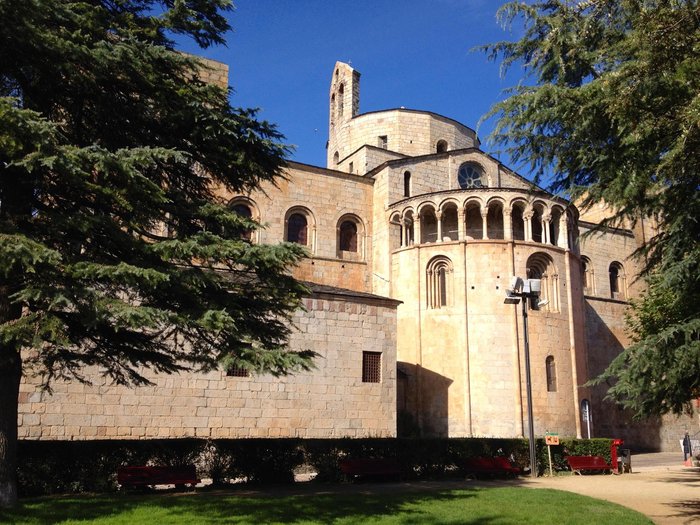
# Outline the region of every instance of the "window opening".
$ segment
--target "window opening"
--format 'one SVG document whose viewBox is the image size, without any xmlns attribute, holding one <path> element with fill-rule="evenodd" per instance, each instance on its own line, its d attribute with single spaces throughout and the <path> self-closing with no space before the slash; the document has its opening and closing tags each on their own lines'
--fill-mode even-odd
<svg viewBox="0 0 700 525">
<path fill-rule="evenodd" d="M 546 368 L 547 390 L 549 392 L 557 392 L 556 366 L 554 357 L 550 355 L 546 359 Z"/>
<path fill-rule="evenodd" d="M 458 175 L 458 183 L 461 189 L 471 189 L 484 187 L 481 170 L 472 164 L 464 164 L 459 168 Z"/>
<path fill-rule="evenodd" d="M 378 147 L 382 149 L 388 149 L 388 136 L 384 135 L 378 137 Z"/>
<path fill-rule="evenodd" d="M 542 213 L 541 209 L 538 206 L 534 211 L 531 221 L 532 241 L 535 242 L 542 243 L 543 241 Z"/>
<path fill-rule="evenodd" d="M 293 213 L 288 220 L 288 230 L 287 241 L 303 245 L 308 245 L 308 222 L 305 216 L 299 213 Z"/>
<path fill-rule="evenodd" d="M 410 197 L 411 195 L 411 174 L 408 170 L 404 174 L 404 197 Z"/>
<path fill-rule="evenodd" d="M 612 262 L 609 268 L 610 294 L 612 298 L 618 298 L 623 299 L 625 296 L 625 292 L 624 273 L 621 264 L 617 262 Z"/>
<path fill-rule="evenodd" d="M 438 257 L 430 262 L 426 270 L 427 276 L 426 282 L 428 287 L 427 292 L 427 307 L 436 309 L 448 306 L 451 296 L 451 289 L 452 267 L 451 262 L 448 258 L 442 257 Z"/>
<path fill-rule="evenodd" d="M 357 225 L 352 221 L 344 221 L 340 227 L 340 251 L 358 252 L 357 233 Z"/>
<path fill-rule="evenodd" d="M 338 91 L 338 113 L 339 117 L 343 117 L 344 105 L 344 85 L 340 84 Z"/>
<path fill-rule="evenodd" d="M 226 371 L 226 375 L 230 377 L 250 377 L 250 373 L 248 369 L 241 367 L 237 365 L 230 365 Z"/>
<path fill-rule="evenodd" d="M 481 213 L 480 206 L 472 204 L 467 209 L 465 214 L 466 224 L 466 231 L 467 239 L 483 239 L 483 219 Z"/>
<path fill-rule="evenodd" d="M 252 219 L 252 210 L 248 205 L 239 203 L 234 205 L 232 209 L 238 216 L 244 217 L 248 219 Z M 248 241 L 252 240 L 253 229 L 247 228 L 241 233 L 240 237 Z"/>
<path fill-rule="evenodd" d="M 512 235 L 514 240 L 525 240 L 525 224 L 523 214 L 523 209 L 519 206 L 514 206 L 512 209 L 511 219 L 512 225 Z"/>
<path fill-rule="evenodd" d="M 487 216 L 487 233 L 489 239 L 504 239 L 504 232 L 503 209 L 500 203 L 493 203 L 489 205 Z"/>
<path fill-rule="evenodd" d="M 364 351 L 362 357 L 362 382 L 369 383 L 381 383 L 381 352 L 372 352 Z"/>
<path fill-rule="evenodd" d="M 420 214 L 420 231 L 421 237 L 420 242 L 422 243 L 437 242 L 437 219 L 433 210 L 431 209 L 424 209 Z"/>
<path fill-rule="evenodd" d="M 458 241 L 458 213 L 457 208 L 451 206 L 444 209 L 442 216 L 442 231 L 443 241 L 447 240 Z"/>
</svg>

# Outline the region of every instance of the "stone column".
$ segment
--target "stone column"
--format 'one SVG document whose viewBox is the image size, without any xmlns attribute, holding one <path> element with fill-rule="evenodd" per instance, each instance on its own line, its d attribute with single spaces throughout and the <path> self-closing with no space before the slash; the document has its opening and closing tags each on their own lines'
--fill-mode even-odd
<svg viewBox="0 0 700 525">
<path fill-rule="evenodd" d="M 532 241 L 532 226 L 531 221 L 534 214 L 533 210 L 527 210 L 523 215 L 524 224 L 525 228 L 524 237 L 525 235 L 525 241 Z"/>
<path fill-rule="evenodd" d="M 463 208 L 458 208 L 458 241 L 465 241 L 465 212 Z"/>
<path fill-rule="evenodd" d="M 482 239 L 488 239 L 488 226 L 487 222 L 488 212 L 488 208 L 486 209 L 482 209 L 480 213 L 481 213 L 482 221 Z"/>
<path fill-rule="evenodd" d="M 436 242 L 442 242 L 442 211 L 438 210 L 435 212 L 437 224 L 437 237 Z"/>
<path fill-rule="evenodd" d="M 543 244 L 550 244 L 550 231 L 549 226 L 551 222 L 551 214 L 548 213 L 542 216 L 542 240 Z"/>
<path fill-rule="evenodd" d="M 504 236 L 504 240 L 513 240 L 512 229 L 512 223 L 511 210 L 504 208 L 503 211 Z"/>
<path fill-rule="evenodd" d="M 558 246 L 564 248 L 571 248 L 568 243 L 569 241 L 569 224 L 568 217 L 564 212 L 560 218 L 559 229 Z"/>
<path fill-rule="evenodd" d="M 421 217 L 420 213 L 418 213 L 413 222 L 414 226 L 414 244 L 421 244 Z"/>
</svg>

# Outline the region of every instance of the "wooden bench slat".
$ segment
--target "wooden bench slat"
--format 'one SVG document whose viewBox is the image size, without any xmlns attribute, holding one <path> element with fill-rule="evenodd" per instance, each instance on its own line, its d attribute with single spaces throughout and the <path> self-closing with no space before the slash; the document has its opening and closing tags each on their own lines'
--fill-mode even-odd
<svg viewBox="0 0 700 525">
<path fill-rule="evenodd" d="M 195 485 L 201 482 L 196 473 L 196 469 L 194 465 L 187 465 L 183 466 L 132 466 L 120 467 L 117 472 L 117 482 L 124 487 L 139 487 L 161 485 Z"/>
<path fill-rule="evenodd" d="M 582 475 L 582 471 L 602 470 L 603 471 L 612 471 L 613 467 L 605 461 L 605 459 L 600 456 L 567 456 L 566 459 L 572 472 L 576 474 Z"/>
<path fill-rule="evenodd" d="M 468 458 L 464 464 L 465 470 L 468 475 L 484 474 L 493 475 L 517 475 L 521 473 L 521 469 L 512 465 L 507 458 L 498 456 L 493 458 L 479 457 Z"/>
</svg>

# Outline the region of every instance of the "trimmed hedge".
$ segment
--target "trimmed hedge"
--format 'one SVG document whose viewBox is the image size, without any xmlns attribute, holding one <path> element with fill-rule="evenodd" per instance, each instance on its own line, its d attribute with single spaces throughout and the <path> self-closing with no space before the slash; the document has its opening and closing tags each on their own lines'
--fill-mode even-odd
<svg viewBox="0 0 700 525">
<path fill-rule="evenodd" d="M 253 484 L 290 483 L 294 481 L 294 472 L 304 468 L 315 471 L 317 481 L 341 481 L 343 477 L 338 467 L 338 461 L 343 458 L 395 458 L 403 468 L 402 477 L 406 479 L 438 479 L 464 475 L 463 466 L 466 458 L 478 456 L 505 456 L 522 468 L 529 464 L 528 442 L 524 439 L 473 438 L 430 439 L 412 438 L 383 438 L 347 439 L 265 439 L 213 440 L 191 439 L 65 441 L 20 441 L 18 449 L 18 476 L 20 495 L 27 496 L 60 493 L 91 492 L 105 492 L 117 490 L 116 473 L 118 467 L 129 465 L 170 465 L 195 464 L 200 477 L 212 479 L 215 484 L 245 482 Z M 610 439 L 578 440 L 561 438 L 560 445 L 552 448 L 552 457 L 555 470 L 567 470 L 565 455 L 599 455 L 610 461 Z M 538 471 L 543 474 L 548 468 L 547 452 L 543 439 L 537 439 Z"/>
</svg>

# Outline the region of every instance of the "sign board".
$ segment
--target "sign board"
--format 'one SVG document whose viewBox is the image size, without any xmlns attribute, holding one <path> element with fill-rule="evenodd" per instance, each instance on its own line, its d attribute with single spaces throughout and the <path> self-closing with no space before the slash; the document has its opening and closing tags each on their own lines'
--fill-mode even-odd
<svg viewBox="0 0 700 525">
<path fill-rule="evenodd" d="M 558 434 L 551 433 L 547 433 L 545 436 L 545 441 L 546 445 L 550 446 L 555 445 L 559 445 L 559 438 Z"/>
</svg>

